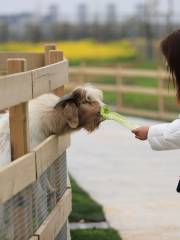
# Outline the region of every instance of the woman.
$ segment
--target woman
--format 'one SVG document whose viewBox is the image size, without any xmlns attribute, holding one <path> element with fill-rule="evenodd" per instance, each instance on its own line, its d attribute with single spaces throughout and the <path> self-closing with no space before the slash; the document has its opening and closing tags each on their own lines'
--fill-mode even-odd
<svg viewBox="0 0 180 240">
<path fill-rule="evenodd" d="M 148 140 L 152 149 L 157 151 L 162 150 L 168 150 L 179 149 L 180 147 L 180 119 L 178 119 L 170 123 L 165 123 L 152 126 L 151 127 L 147 126 L 140 127 L 132 130 L 132 131 L 135 135 L 136 138 L 140 140 Z M 168 69 L 169 69 L 173 83 L 175 84 L 176 90 L 176 95 L 178 104 L 180 104 L 180 30 L 177 30 L 165 38 L 161 43 L 161 50 L 166 60 Z"/>
</svg>

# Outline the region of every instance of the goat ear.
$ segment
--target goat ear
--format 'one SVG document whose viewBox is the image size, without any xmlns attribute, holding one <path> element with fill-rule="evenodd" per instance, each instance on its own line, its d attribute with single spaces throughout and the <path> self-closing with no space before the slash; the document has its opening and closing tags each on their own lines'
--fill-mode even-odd
<svg viewBox="0 0 180 240">
<path fill-rule="evenodd" d="M 79 124 L 78 111 L 78 109 L 76 105 L 74 104 L 76 103 L 67 103 L 65 107 L 64 108 L 63 113 L 64 111 L 64 115 L 68 124 L 71 128 L 77 128 Z"/>
</svg>

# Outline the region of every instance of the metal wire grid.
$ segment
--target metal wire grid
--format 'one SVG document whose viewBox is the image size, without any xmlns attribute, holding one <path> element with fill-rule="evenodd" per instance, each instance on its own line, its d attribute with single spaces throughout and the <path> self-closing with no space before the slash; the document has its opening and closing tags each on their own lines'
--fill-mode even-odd
<svg viewBox="0 0 180 240">
<path fill-rule="evenodd" d="M 66 157 L 66 153 L 65 153 L 53 163 L 51 167 L 49 167 L 35 183 L 29 186 L 9 200 L 5 203 L 0 205 L 0 240 L 27 240 L 33 235 L 50 213 L 56 204 L 63 195 L 66 189 L 67 185 L 67 174 Z"/>
<path fill-rule="evenodd" d="M 66 157 L 66 153 L 64 153 L 59 159 L 55 161 L 53 165 L 46 171 L 43 174 L 33 187 L 33 220 L 34 218 L 33 225 L 33 229 L 36 231 L 46 218 L 55 206 L 56 204 L 63 195 L 66 189 L 67 185 L 67 172 Z"/>
<path fill-rule="evenodd" d="M 67 235 L 68 231 L 67 226 L 67 222 L 66 222 L 58 235 L 55 240 L 67 240 Z"/>
</svg>

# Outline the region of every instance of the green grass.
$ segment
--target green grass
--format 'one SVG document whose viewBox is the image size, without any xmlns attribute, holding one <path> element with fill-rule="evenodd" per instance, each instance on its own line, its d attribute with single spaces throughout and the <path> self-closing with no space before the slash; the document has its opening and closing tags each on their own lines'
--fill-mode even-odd
<svg viewBox="0 0 180 240">
<path fill-rule="evenodd" d="M 122 96 L 123 101 L 123 105 L 126 107 L 149 110 L 155 111 L 158 110 L 158 96 L 141 94 L 131 93 L 130 93 L 123 94 L 123 98 Z M 176 113 L 180 111 L 180 106 L 177 105 L 175 97 L 165 97 L 164 100 L 164 106 L 166 110 L 166 111 L 174 113 Z M 109 105 L 116 105 L 117 100 L 117 96 L 116 93 L 112 92 L 104 92 L 104 102 Z"/>
<path fill-rule="evenodd" d="M 107 84 L 116 84 L 116 79 L 112 76 L 96 76 L 98 77 L 94 77 L 92 83 Z M 88 82 L 90 80 L 91 82 L 92 76 L 89 80 L 88 78 Z"/>
<path fill-rule="evenodd" d="M 176 98 L 174 97 L 165 97 L 164 102 L 165 109 L 170 112 L 180 112 L 180 107 L 178 104 L 177 106 Z"/>
<path fill-rule="evenodd" d="M 94 229 L 90 230 L 75 230 L 71 231 L 71 239 L 74 240 L 121 240 L 120 236 L 118 234 L 115 230 L 111 229 L 101 230 L 103 229 Z"/>
<path fill-rule="evenodd" d="M 104 102 L 109 105 L 115 105 L 117 101 L 117 94 L 114 92 L 106 92 L 106 91 L 102 94 L 104 94 Z"/>
<path fill-rule="evenodd" d="M 78 66 L 82 64 L 82 62 L 88 66 L 113 66 L 119 64 L 125 65 L 129 63 L 130 62 L 135 62 L 136 58 L 137 57 L 113 57 L 115 58 L 101 59 L 96 59 L 98 60 L 94 59 L 90 60 L 85 59 L 73 60 L 69 61 L 70 66 Z"/>
<path fill-rule="evenodd" d="M 158 96 L 150 95 L 146 94 L 124 93 L 122 97 L 124 107 L 128 107 L 136 109 L 142 109 L 156 111 L 158 110 Z M 150 69 L 148 70 L 158 69 L 159 67 L 156 61 L 151 61 L 144 59 L 127 59 L 127 61 L 123 61 L 119 59 L 114 65 L 115 69 L 117 66 L 129 68 L 142 69 Z M 158 88 L 159 83 L 157 78 L 147 77 L 123 77 L 123 83 L 127 86 L 136 86 L 150 88 Z M 177 106 L 175 97 L 169 97 L 164 97 L 164 107 L 165 111 L 169 112 L 176 113 L 180 111 L 180 106 Z M 88 81 L 93 83 L 112 84 L 116 85 L 116 78 L 112 76 L 89 76 Z M 104 100 L 106 104 L 111 105 L 117 105 L 117 93 L 113 92 L 104 92 Z M 172 83 L 169 84 L 169 81 L 164 81 L 164 89 L 174 90 L 174 87 Z"/>
<path fill-rule="evenodd" d="M 154 88 L 158 87 L 158 80 L 156 78 L 140 77 L 132 77 L 130 78 L 125 78 L 124 77 L 123 82 L 125 85 L 136 86 L 149 87 L 153 87 L 151 88 L 156 87 Z"/>
<path fill-rule="evenodd" d="M 83 189 L 79 187 L 75 181 L 71 177 L 72 195 L 72 200 L 73 210 L 69 218 L 70 222 L 80 222 L 78 221 L 83 220 L 86 222 L 96 222 L 105 221 L 105 219 L 103 211 L 101 205 L 100 205 L 93 200 Z M 74 240 L 121 240 L 120 236 L 119 236 L 118 232 L 110 228 L 108 229 L 99 229 L 93 228 L 95 229 L 75 230 L 71 230 L 71 239 Z"/>
<path fill-rule="evenodd" d="M 105 221 L 105 217 L 102 208 L 102 206 L 94 201 L 83 189 L 79 187 L 75 181 L 71 178 L 72 192 L 72 203 L 73 209 L 69 219 L 71 223 L 72 222 L 78 222 L 82 220 L 86 222 L 96 222 Z"/>
<path fill-rule="evenodd" d="M 129 93 L 127 94 L 123 94 L 123 100 L 124 106 L 132 108 L 151 110 L 158 110 L 158 97 L 156 96 L 140 94 L 133 93 Z"/>
</svg>

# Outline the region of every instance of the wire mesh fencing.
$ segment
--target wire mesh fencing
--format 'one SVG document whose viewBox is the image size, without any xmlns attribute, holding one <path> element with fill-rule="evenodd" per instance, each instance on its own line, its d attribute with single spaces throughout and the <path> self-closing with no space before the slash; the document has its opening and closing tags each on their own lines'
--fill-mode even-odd
<svg viewBox="0 0 180 240">
<path fill-rule="evenodd" d="M 66 222 L 57 236 L 55 240 L 67 240 L 68 239 L 67 236 L 68 231 L 67 226 L 67 222 Z"/>
<path fill-rule="evenodd" d="M 0 240 L 28 240 L 36 231 L 55 207 L 57 202 L 60 200 L 66 190 L 67 186 L 67 172 L 66 157 L 66 153 L 64 153 L 44 172 L 36 182 L 29 186 L 9 200 L 3 204 L 0 205 Z M 63 233 L 64 226 L 61 233 L 62 237 L 57 239 L 65 239 Z"/>
</svg>

